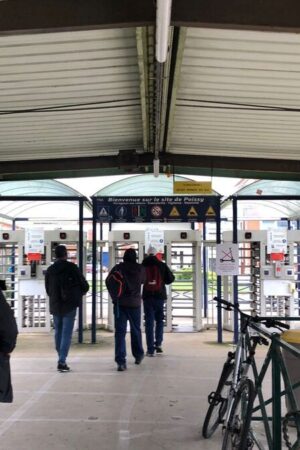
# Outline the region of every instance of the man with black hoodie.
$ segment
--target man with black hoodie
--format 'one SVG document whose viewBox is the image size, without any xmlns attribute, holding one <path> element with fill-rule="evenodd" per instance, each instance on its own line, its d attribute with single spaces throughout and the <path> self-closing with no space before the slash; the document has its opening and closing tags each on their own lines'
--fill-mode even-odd
<svg viewBox="0 0 300 450">
<path fill-rule="evenodd" d="M 113 298 L 115 326 L 115 361 L 117 364 L 117 370 L 121 372 L 127 369 L 126 358 L 126 342 L 125 340 L 128 320 L 130 324 L 131 346 L 132 355 L 135 359 L 135 364 L 140 364 L 144 357 L 144 352 L 142 343 L 141 326 L 141 286 L 145 280 L 145 270 L 143 266 L 136 261 L 137 257 L 134 249 L 127 249 L 124 254 L 123 258 L 123 262 L 114 266 L 108 275 L 108 278 L 113 272 L 118 271 L 122 273 L 124 277 L 126 286 L 123 294 L 118 298 Z"/>
<path fill-rule="evenodd" d="M 77 308 L 81 304 L 82 298 L 89 290 L 89 284 L 79 270 L 76 264 L 67 261 L 67 248 L 63 245 L 57 245 L 55 249 L 56 261 L 47 270 L 45 276 L 45 286 L 50 302 L 50 312 L 53 316 L 55 332 L 55 345 L 58 356 L 58 361 L 57 370 L 60 372 L 67 372 L 71 369 L 67 366 L 66 360 L 70 347 Z"/>
<path fill-rule="evenodd" d="M 146 270 L 146 280 L 143 287 L 143 300 L 145 319 L 145 326 L 147 349 L 146 355 L 150 357 L 155 355 L 155 353 L 163 353 L 162 347 L 164 323 L 164 303 L 167 298 L 166 287 L 165 285 L 171 284 L 175 278 L 167 264 L 159 260 L 155 255 L 156 251 L 151 245 L 148 251 L 148 256 L 145 257 L 142 263 Z"/>
<path fill-rule="evenodd" d="M 11 383 L 10 364 L 10 353 L 14 350 L 16 343 L 18 332 L 16 321 L 14 317 L 13 311 L 7 302 L 2 291 L 2 289 L 6 290 L 5 281 L 0 280 L 0 402 L 11 403 L 13 400 L 13 391 Z"/>
</svg>

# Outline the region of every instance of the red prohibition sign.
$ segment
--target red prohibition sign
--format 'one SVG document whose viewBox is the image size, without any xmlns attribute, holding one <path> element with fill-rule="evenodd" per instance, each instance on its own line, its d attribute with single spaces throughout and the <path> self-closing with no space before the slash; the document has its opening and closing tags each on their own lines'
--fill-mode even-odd
<svg viewBox="0 0 300 450">
<path fill-rule="evenodd" d="M 161 207 L 157 205 L 153 206 L 152 205 L 151 212 L 152 216 L 157 217 L 161 216 L 163 211 Z"/>
</svg>

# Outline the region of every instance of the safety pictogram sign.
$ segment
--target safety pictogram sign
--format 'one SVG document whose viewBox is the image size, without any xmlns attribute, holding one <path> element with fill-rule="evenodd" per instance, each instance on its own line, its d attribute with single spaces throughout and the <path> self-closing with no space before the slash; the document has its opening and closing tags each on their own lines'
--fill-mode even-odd
<svg viewBox="0 0 300 450">
<path fill-rule="evenodd" d="M 216 271 L 217 275 L 239 275 L 239 248 L 238 244 L 234 243 L 224 243 L 216 245 Z"/>
<path fill-rule="evenodd" d="M 99 216 L 100 217 L 108 217 L 109 214 L 108 209 L 108 208 L 103 207 L 100 209 Z"/>
<path fill-rule="evenodd" d="M 206 216 L 215 217 L 216 215 L 215 211 L 212 206 L 209 206 L 206 212 Z"/>
<path fill-rule="evenodd" d="M 159 217 L 161 216 L 163 211 L 161 206 L 157 205 L 151 207 L 151 213 L 153 217 Z"/>
<path fill-rule="evenodd" d="M 172 217 L 179 217 L 180 215 L 179 211 L 178 211 L 177 207 L 173 206 L 171 210 L 169 215 Z"/>
<path fill-rule="evenodd" d="M 197 210 L 195 209 L 196 208 L 192 206 L 189 210 L 187 214 L 189 217 L 193 217 L 198 216 Z"/>
</svg>

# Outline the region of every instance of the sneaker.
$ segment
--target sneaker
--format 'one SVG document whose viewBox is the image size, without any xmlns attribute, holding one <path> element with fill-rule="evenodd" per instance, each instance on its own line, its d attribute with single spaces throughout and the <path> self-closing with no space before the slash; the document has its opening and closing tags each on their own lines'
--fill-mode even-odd
<svg viewBox="0 0 300 450">
<path fill-rule="evenodd" d="M 144 355 L 141 356 L 135 359 L 135 364 L 137 365 L 141 364 L 142 360 L 144 359 Z"/>
<path fill-rule="evenodd" d="M 162 354 L 160 353 L 163 353 L 162 347 L 158 346 L 155 347 L 156 353 Z"/>
<path fill-rule="evenodd" d="M 65 363 L 58 363 L 57 370 L 60 372 L 69 372 L 70 370 L 69 366 Z"/>
<path fill-rule="evenodd" d="M 117 368 L 117 371 L 121 372 L 126 370 L 127 368 L 126 364 L 119 364 Z"/>
<path fill-rule="evenodd" d="M 148 352 L 146 354 L 147 357 L 154 357 L 154 353 Z"/>
</svg>

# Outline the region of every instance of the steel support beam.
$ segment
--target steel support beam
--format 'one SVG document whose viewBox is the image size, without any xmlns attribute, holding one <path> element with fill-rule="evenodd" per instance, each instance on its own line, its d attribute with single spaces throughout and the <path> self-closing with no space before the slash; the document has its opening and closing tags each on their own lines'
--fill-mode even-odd
<svg viewBox="0 0 300 450">
<path fill-rule="evenodd" d="M 6 161 L 0 162 L 0 180 L 41 179 L 109 175 L 144 173 L 152 172 L 153 154 L 149 153 L 138 154 L 134 150 L 125 152 L 123 158 L 121 151 L 119 155 L 92 157 L 13 161 Z M 177 173 L 186 174 L 248 178 L 292 180 L 300 181 L 300 161 L 290 160 L 281 160 L 254 158 L 241 158 L 213 156 L 185 155 L 167 153 L 160 153 L 161 171 L 165 172 L 168 166 Z"/>
<path fill-rule="evenodd" d="M 0 33 L 18 33 L 46 31 L 58 31 L 74 29 L 111 28 L 118 27 L 131 27 L 151 25 L 155 25 L 155 2 L 135 0 L 10 0 L 0 2 Z M 171 24 L 177 26 L 240 28 L 275 31 L 296 31 L 300 29 L 300 2 L 295 0 L 173 0 Z"/>
</svg>

